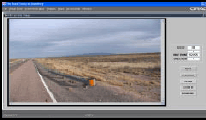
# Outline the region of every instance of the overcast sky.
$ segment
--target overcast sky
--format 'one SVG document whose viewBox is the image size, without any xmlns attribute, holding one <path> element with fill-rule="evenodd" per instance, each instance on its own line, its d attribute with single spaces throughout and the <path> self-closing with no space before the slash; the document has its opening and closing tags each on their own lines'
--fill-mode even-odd
<svg viewBox="0 0 206 120">
<path fill-rule="evenodd" d="M 9 44 L 10 50 L 10 58 L 24 58 L 47 57 L 64 56 L 75 55 L 79 55 L 89 53 L 130 53 L 153 52 L 160 52 L 160 20 L 156 19 L 10 19 L 10 40 Z"/>
</svg>

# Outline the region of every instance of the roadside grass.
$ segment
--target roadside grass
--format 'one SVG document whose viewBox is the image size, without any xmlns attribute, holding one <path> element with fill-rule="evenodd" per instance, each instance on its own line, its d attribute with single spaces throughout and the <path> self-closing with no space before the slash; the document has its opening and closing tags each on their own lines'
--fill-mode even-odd
<svg viewBox="0 0 206 120">
<path fill-rule="evenodd" d="M 51 58 L 37 58 L 36 60 L 44 66 L 49 69 L 57 70 L 58 71 L 65 74 L 81 76 L 87 79 L 88 78 L 94 78 L 98 81 L 101 81 L 106 82 L 113 85 L 123 86 L 124 85 L 124 81 L 134 82 L 139 85 L 150 86 L 160 86 L 160 55 L 158 54 L 137 54 L 133 55 L 113 55 L 109 56 L 87 57 L 73 57 Z M 147 81 L 143 79 L 136 78 L 130 75 L 142 75 L 149 76 L 154 80 Z M 121 73 L 127 73 L 127 75 L 123 74 Z"/>
</svg>

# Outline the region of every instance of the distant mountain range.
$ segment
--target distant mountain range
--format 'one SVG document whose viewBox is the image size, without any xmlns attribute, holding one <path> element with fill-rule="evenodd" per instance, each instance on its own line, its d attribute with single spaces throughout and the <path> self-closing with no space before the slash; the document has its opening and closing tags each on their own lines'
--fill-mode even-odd
<svg viewBox="0 0 206 120">
<path fill-rule="evenodd" d="M 153 53 L 118 53 L 120 54 L 116 53 L 117 54 L 113 53 L 87 53 L 75 55 L 61 56 L 62 57 L 88 57 L 86 56 L 90 57 L 94 56 L 95 58 L 95 56 L 108 55 L 126 55 L 139 54 L 160 54 L 160 52 L 155 52 Z"/>
<path fill-rule="evenodd" d="M 84 53 L 86 54 L 82 54 L 85 55 L 115 55 L 112 53 Z"/>
<path fill-rule="evenodd" d="M 103 55 L 117 55 L 113 53 L 85 53 L 83 54 L 76 55 L 64 56 L 65 57 L 70 57 L 83 56 L 90 56 Z"/>
</svg>

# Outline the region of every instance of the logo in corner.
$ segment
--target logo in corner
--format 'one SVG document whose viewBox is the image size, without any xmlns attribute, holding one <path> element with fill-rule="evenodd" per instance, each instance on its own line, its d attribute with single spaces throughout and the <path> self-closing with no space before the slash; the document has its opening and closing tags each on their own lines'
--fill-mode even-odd
<svg viewBox="0 0 206 120">
<path fill-rule="evenodd" d="M 6 4 L 6 2 L 2 2 L 2 5 L 5 6 Z"/>
<path fill-rule="evenodd" d="M 190 7 L 190 10 L 193 11 L 206 11 L 206 7 Z"/>
</svg>

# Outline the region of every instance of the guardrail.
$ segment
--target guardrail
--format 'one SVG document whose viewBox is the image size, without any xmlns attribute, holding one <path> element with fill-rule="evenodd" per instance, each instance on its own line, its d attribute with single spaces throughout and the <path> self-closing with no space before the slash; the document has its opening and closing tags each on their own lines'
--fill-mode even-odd
<svg viewBox="0 0 206 120">
<path fill-rule="evenodd" d="M 63 77 L 68 78 L 72 80 L 79 81 L 77 82 L 82 82 L 86 88 L 87 85 L 88 86 L 95 86 L 95 78 L 90 78 L 88 79 L 82 78 L 79 76 L 71 75 L 67 75 L 58 71 L 57 71 L 50 69 L 47 68 L 40 63 L 36 62 L 38 61 L 33 60 L 34 64 L 36 64 L 36 65 L 41 67 L 42 68 L 46 71 L 52 74 L 58 75 Z"/>
</svg>

